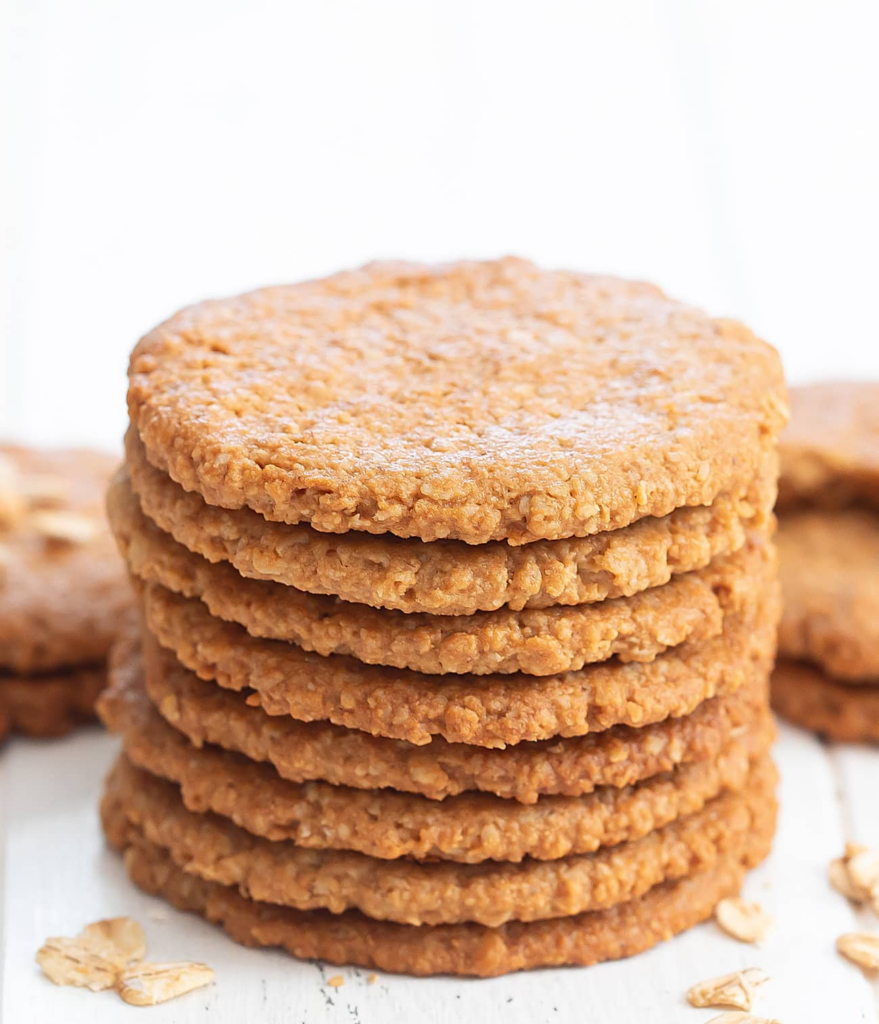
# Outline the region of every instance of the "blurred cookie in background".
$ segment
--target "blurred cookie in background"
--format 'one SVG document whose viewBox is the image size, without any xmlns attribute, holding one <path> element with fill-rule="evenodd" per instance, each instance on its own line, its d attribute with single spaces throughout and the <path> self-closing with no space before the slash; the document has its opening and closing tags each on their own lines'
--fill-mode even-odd
<svg viewBox="0 0 879 1024">
<path fill-rule="evenodd" d="M 82 450 L 52 451 L 0 445 L 0 737 L 12 731 L 39 737 L 62 736 L 80 722 L 93 717 L 94 703 L 104 683 L 106 656 L 130 607 L 130 588 L 105 520 L 104 493 L 116 461 L 112 455 Z"/>
<path fill-rule="evenodd" d="M 879 742 L 879 382 L 829 382 L 791 390 L 792 421 L 782 436 L 778 542 L 785 607 L 779 634 L 779 664 L 773 679 L 773 704 L 787 718 L 830 739 Z"/>
</svg>

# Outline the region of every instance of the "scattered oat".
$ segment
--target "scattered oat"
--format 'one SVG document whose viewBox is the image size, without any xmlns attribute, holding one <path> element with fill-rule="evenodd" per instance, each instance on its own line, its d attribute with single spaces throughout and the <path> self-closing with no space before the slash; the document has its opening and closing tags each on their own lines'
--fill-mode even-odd
<svg viewBox="0 0 879 1024">
<path fill-rule="evenodd" d="M 101 957 L 114 966 L 118 971 L 143 960 L 145 953 L 145 936 L 141 925 L 127 916 L 97 921 L 85 927 L 77 938 L 91 952 Z"/>
<path fill-rule="evenodd" d="M 367 982 L 369 985 L 373 985 L 377 982 L 378 978 L 377 974 L 371 973 L 367 978 Z"/>
<path fill-rule="evenodd" d="M 344 985 L 344 977 L 340 975 L 336 975 L 327 980 L 327 984 L 331 987 L 338 989 Z"/>
<path fill-rule="evenodd" d="M 759 903 L 746 901 L 739 897 L 732 897 L 720 901 L 715 910 L 716 919 L 720 927 L 729 935 L 742 942 L 751 943 L 763 941 L 772 923 L 772 917 L 762 909 Z"/>
<path fill-rule="evenodd" d="M 768 974 L 760 968 L 746 968 L 746 969 L 706 980 L 695 985 L 688 991 L 687 998 L 691 1005 L 697 1007 L 729 1007 L 741 1010 L 750 1010 L 755 989 L 769 980 Z"/>
<path fill-rule="evenodd" d="M 73 544 L 83 544 L 94 538 L 99 532 L 101 527 L 97 520 L 79 513 L 66 510 L 54 510 L 47 509 L 34 512 L 29 522 L 38 533 L 50 540 Z"/>
<path fill-rule="evenodd" d="M 116 983 L 118 973 L 115 967 L 101 957 L 89 951 L 74 939 L 58 937 L 48 939 L 36 954 L 36 960 L 45 975 L 56 985 L 85 987 L 95 992 L 112 988 Z"/>
<path fill-rule="evenodd" d="M 145 941 L 142 927 L 127 917 L 100 920 L 87 926 L 74 939 L 61 937 L 49 938 L 36 955 L 36 960 L 46 975 L 56 984 L 86 987 L 93 991 L 100 991 L 114 986 L 120 971 L 143 958 L 145 951 Z"/>
<path fill-rule="evenodd" d="M 756 1017 L 747 1012 L 743 1011 L 734 1010 L 732 1011 L 727 1011 L 710 1019 L 706 1024 L 782 1024 L 777 1018 L 771 1018 Z"/>
<path fill-rule="evenodd" d="M 836 946 L 839 953 L 849 960 L 867 971 L 879 971 L 879 933 L 855 932 L 842 935 L 837 939 Z"/>
<path fill-rule="evenodd" d="M 147 1006 L 159 1004 L 204 986 L 212 982 L 216 974 L 208 965 L 185 961 L 166 963 L 145 963 L 139 964 L 122 973 L 119 979 L 119 994 L 126 1003 L 139 1006 Z"/>
<path fill-rule="evenodd" d="M 858 904 L 871 904 L 874 910 L 879 914 L 879 852 L 860 845 L 849 843 L 846 847 L 844 856 L 831 862 L 828 871 L 830 881 L 832 886 L 849 899 Z"/>
</svg>

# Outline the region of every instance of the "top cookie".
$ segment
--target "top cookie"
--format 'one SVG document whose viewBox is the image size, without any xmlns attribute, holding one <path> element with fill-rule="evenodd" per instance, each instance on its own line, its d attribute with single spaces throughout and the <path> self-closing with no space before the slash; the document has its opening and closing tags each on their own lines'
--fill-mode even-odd
<svg viewBox="0 0 879 1024">
<path fill-rule="evenodd" d="M 840 381 L 815 384 L 791 389 L 791 421 L 781 438 L 782 467 L 779 488 L 779 508 L 802 504 L 839 508 L 862 501 L 879 507 L 879 382 L 846 382 Z"/>
<path fill-rule="evenodd" d="M 624 526 L 645 516 L 663 516 L 679 506 L 707 504 L 753 479 L 786 416 L 786 401 L 780 363 L 775 351 L 734 321 L 719 321 L 670 299 L 650 285 L 559 271 L 545 272 L 522 260 L 430 266 L 380 263 L 315 282 L 272 288 L 187 308 L 140 340 L 130 363 L 129 412 L 152 464 L 212 504 L 230 508 L 250 507 L 272 521 L 309 523 L 322 532 L 367 531 L 428 540 L 451 538 L 474 544 L 505 539 L 514 544 L 587 535 Z"/>
<path fill-rule="evenodd" d="M 103 660 L 118 631 L 120 618 L 131 603 L 130 588 L 104 516 L 104 492 L 116 460 L 111 456 L 89 451 L 44 451 L 0 445 L 0 670 L 23 674 L 59 669 Z"/>
</svg>

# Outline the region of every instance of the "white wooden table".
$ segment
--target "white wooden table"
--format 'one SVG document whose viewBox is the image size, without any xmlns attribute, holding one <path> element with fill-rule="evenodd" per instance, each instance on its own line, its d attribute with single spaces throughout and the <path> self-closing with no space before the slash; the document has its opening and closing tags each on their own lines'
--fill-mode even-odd
<svg viewBox="0 0 879 1024">
<path fill-rule="evenodd" d="M 367 984 L 368 971 L 296 962 L 282 953 L 242 949 L 217 929 L 142 894 L 129 884 L 119 858 L 104 849 L 95 812 L 100 784 L 117 744 L 95 727 L 51 745 L 15 739 L 0 752 L 0 945 L 5 952 L 0 975 L 0 1019 L 5 1024 L 114 1024 L 143 1015 L 155 1024 L 251 1024 L 430 1022 L 628 1024 L 707 1021 L 714 1013 L 688 1007 L 683 995 L 692 982 L 751 964 L 765 968 L 772 975 L 755 1010 L 789 1024 L 852 1024 L 879 1020 L 879 983 L 872 984 L 834 952 L 835 936 L 858 927 L 879 928 L 879 920 L 856 912 L 826 883 L 826 866 L 850 838 L 879 847 L 879 751 L 840 746 L 828 747 L 794 728 L 783 727 L 776 752 L 782 775 L 782 814 L 773 856 L 747 882 L 746 895 L 759 900 L 775 917 L 775 926 L 762 947 L 740 945 L 709 923 L 634 960 L 588 968 L 531 972 L 488 981 L 444 979 L 421 980 L 380 974 L 376 984 Z M 127 1007 L 114 994 L 55 987 L 41 976 L 33 955 L 46 936 L 75 934 L 86 922 L 122 913 L 140 920 L 148 934 L 148 956 L 158 959 L 188 958 L 209 962 L 217 971 L 216 985 L 150 1010 Z M 326 980 L 340 972 L 346 981 L 340 990 L 327 987 Z"/>
</svg>

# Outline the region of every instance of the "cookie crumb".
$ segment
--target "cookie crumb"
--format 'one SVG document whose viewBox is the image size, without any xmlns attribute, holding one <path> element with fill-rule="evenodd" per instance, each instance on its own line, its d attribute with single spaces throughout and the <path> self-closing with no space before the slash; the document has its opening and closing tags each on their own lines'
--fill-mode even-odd
<svg viewBox="0 0 879 1024">
<path fill-rule="evenodd" d="M 715 910 L 715 917 L 722 930 L 739 941 L 747 943 L 755 943 L 763 940 L 772 924 L 772 917 L 762 909 L 759 903 L 746 901 L 739 897 L 731 897 L 720 901 Z"/>
<path fill-rule="evenodd" d="M 760 968 L 748 968 L 703 981 L 690 988 L 686 997 L 693 1007 L 729 1007 L 740 1010 L 750 1010 L 755 989 L 769 980 L 768 974 Z"/>
<path fill-rule="evenodd" d="M 337 989 L 344 985 L 344 977 L 340 975 L 336 975 L 327 980 L 327 985 Z"/>
<path fill-rule="evenodd" d="M 376 973 L 371 973 L 367 978 L 367 984 L 372 985 L 376 984 L 378 977 Z"/>
</svg>

